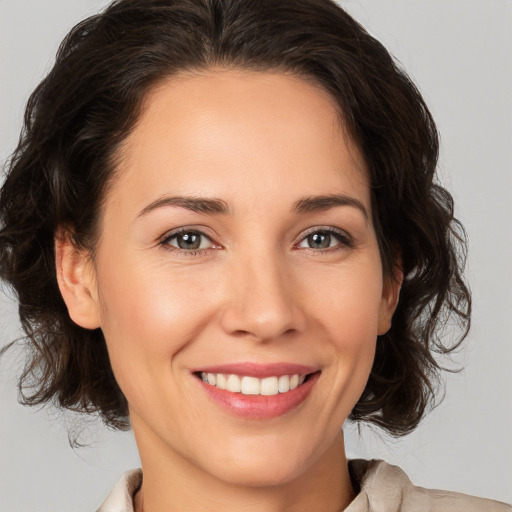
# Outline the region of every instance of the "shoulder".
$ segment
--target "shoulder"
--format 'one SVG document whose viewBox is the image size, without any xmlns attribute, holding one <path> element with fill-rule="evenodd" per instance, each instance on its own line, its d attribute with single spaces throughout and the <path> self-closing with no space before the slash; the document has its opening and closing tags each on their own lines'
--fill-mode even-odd
<svg viewBox="0 0 512 512">
<path fill-rule="evenodd" d="M 107 497 L 101 506 L 96 512 L 133 512 L 133 497 L 142 484 L 142 469 L 133 469 L 124 473 L 121 478 L 116 484 Z"/>
<path fill-rule="evenodd" d="M 363 460 L 352 460 L 350 464 L 350 469 L 355 485 L 359 487 L 359 493 L 345 512 L 504 512 L 512 512 L 512 507 L 503 503 L 453 492 L 422 488 L 414 485 L 400 467 L 390 465 L 380 460 L 367 461 Z"/>
</svg>

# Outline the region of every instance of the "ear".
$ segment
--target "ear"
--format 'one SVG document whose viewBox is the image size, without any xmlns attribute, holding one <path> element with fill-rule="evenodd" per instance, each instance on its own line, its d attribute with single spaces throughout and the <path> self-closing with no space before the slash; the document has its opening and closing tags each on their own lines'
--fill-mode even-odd
<svg viewBox="0 0 512 512">
<path fill-rule="evenodd" d="M 100 312 L 96 281 L 95 269 L 89 251 L 77 248 L 73 242 L 70 233 L 60 230 L 55 237 L 55 248 L 56 270 L 58 285 L 62 296 L 67 306 L 70 317 L 76 324 L 87 329 L 94 329 L 100 327 Z"/>
<path fill-rule="evenodd" d="M 392 275 L 385 276 L 383 286 L 383 292 L 379 314 L 378 329 L 378 335 L 383 335 L 390 329 L 392 318 L 398 304 L 400 291 L 403 280 L 403 272 L 400 259 L 394 264 L 394 266 Z"/>
</svg>

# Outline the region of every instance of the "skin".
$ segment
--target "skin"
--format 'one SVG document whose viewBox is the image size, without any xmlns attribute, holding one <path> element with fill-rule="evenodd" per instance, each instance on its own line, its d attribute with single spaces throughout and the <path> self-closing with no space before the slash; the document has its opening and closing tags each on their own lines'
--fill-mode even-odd
<svg viewBox="0 0 512 512">
<path fill-rule="evenodd" d="M 128 401 L 131 419 L 144 470 L 144 484 L 136 500 L 137 511 L 156 512 L 186 510 L 221 511 L 339 511 L 355 497 L 347 470 L 341 427 L 365 387 L 374 356 L 377 336 L 387 331 L 398 299 L 399 282 L 384 277 L 371 214 L 369 179 L 359 150 L 344 131 L 333 99 L 322 89 L 302 79 L 282 73 L 213 69 L 170 78 L 148 93 L 140 120 L 121 148 L 117 175 L 101 212 L 101 231 L 94 257 L 73 247 L 64 236 L 57 238 L 56 249 L 59 284 L 73 321 L 87 328 L 102 327 L 115 375 Z M 203 366 L 244 361 L 263 363 L 288 362 L 313 366 L 322 372 L 307 399 L 297 408 L 275 419 L 244 419 L 221 408 L 208 397 L 191 370 Z M 203 213 L 172 204 L 148 209 L 150 204 L 170 196 L 221 199 L 227 207 L 227 213 Z M 301 199 L 335 194 L 346 196 L 352 203 L 299 212 L 293 206 Z M 181 228 L 204 233 L 199 250 L 179 249 L 174 231 Z M 327 248 L 311 247 L 310 233 L 332 229 L 342 235 L 331 234 Z"/>
</svg>

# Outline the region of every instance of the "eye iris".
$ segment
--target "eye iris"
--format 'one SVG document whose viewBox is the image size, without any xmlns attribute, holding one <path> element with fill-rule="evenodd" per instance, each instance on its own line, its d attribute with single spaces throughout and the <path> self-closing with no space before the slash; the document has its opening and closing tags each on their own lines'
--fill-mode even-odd
<svg viewBox="0 0 512 512">
<path fill-rule="evenodd" d="M 194 233 L 182 233 L 177 238 L 177 244 L 180 249 L 199 249 L 201 242 L 201 235 Z"/>
<path fill-rule="evenodd" d="M 322 249 L 329 248 L 331 243 L 331 235 L 328 233 L 322 232 L 319 232 L 308 235 L 308 243 L 309 247 L 317 249 Z"/>
</svg>

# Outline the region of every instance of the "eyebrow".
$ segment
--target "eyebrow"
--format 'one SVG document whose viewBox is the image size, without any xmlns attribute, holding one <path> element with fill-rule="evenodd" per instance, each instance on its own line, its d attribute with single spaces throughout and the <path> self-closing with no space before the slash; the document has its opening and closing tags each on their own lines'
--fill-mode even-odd
<svg viewBox="0 0 512 512">
<path fill-rule="evenodd" d="M 361 211 L 368 222 L 369 218 L 369 214 L 362 202 L 355 198 L 350 196 L 337 194 L 338 195 L 327 195 L 306 197 L 301 199 L 294 203 L 292 210 L 299 213 L 306 213 L 320 211 L 325 211 L 335 207 L 344 206 L 348 206 L 353 207 Z"/>
<path fill-rule="evenodd" d="M 139 218 L 159 208 L 168 206 L 184 208 L 199 213 L 207 214 L 226 215 L 230 213 L 230 207 L 224 200 L 215 198 L 206 198 L 190 196 L 164 196 L 154 201 L 144 208 L 138 215 Z M 292 212 L 303 213 L 325 211 L 335 207 L 346 206 L 354 207 L 362 212 L 366 220 L 369 220 L 369 214 L 362 202 L 352 196 L 339 195 L 326 195 L 306 197 L 302 198 L 295 202 L 292 208 Z"/>
<path fill-rule="evenodd" d="M 195 212 L 207 214 L 229 214 L 230 209 L 227 203 L 221 199 L 192 197 L 174 196 L 164 196 L 151 203 L 147 206 L 139 213 L 138 217 L 143 216 L 161 207 L 171 206 L 184 208 Z"/>
</svg>

